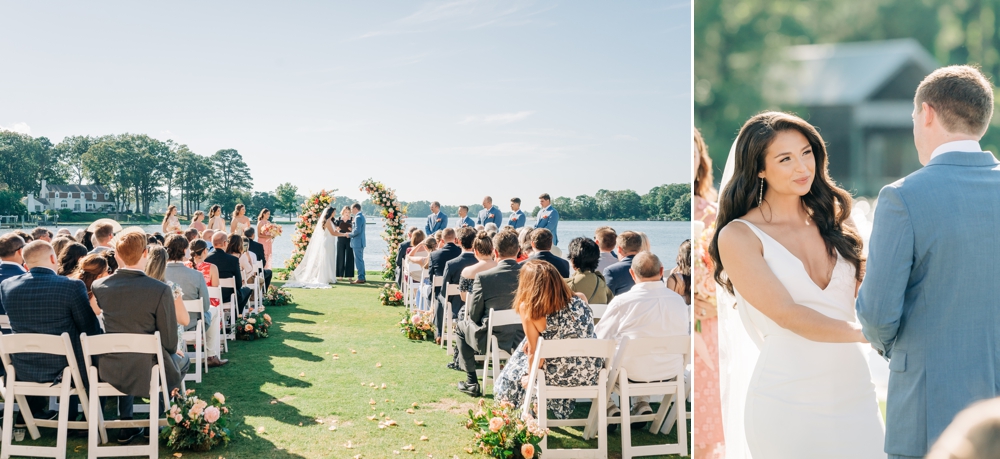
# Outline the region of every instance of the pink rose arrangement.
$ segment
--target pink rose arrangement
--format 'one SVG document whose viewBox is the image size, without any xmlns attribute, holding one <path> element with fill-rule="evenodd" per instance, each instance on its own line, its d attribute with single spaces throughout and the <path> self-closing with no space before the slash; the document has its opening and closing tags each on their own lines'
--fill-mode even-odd
<svg viewBox="0 0 1000 459">
<path fill-rule="evenodd" d="M 434 334 L 433 321 L 429 314 L 425 317 L 423 313 L 419 312 L 411 313 L 408 309 L 403 312 L 403 319 L 399 322 L 400 332 L 406 335 L 409 339 L 418 340 L 426 340 L 433 339 Z"/>
<path fill-rule="evenodd" d="M 175 388 L 171 394 L 171 401 L 172 405 L 167 415 L 168 427 L 160 431 L 160 438 L 166 441 L 167 446 L 176 451 L 188 449 L 199 451 L 208 451 L 212 448 L 221 444 L 225 445 L 229 442 L 231 435 L 228 425 L 231 412 L 225 405 L 225 397 L 220 393 L 215 393 L 210 400 L 203 400 L 196 396 L 194 389 L 183 392 Z"/>
<path fill-rule="evenodd" d="M 490 457 L 501 459 L 508 459 L 518 453 L 526 459 L 535 458 L 540 452 L 538 444 L 548 432 L 539 428 L 537 422 L 529 416 L 522 417 L 521 413 L 513 405 L 506 401 L 494 402 L 488 402 L 484 399 L 480 399 L 478 409 L 474 411 L 469 409 L 469 418 L 465 423 L 466 428 L 475 432 L 474 446 Z"/>
</svg>

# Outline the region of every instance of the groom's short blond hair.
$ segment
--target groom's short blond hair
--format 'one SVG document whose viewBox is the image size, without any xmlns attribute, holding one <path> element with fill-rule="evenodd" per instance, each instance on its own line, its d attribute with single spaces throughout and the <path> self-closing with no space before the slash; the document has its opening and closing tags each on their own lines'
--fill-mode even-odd
<svg viewBox="0 0 1000 459">
<path fill-rule="evenodd" d="M 917 89 L 914 100 L 915 105 L 919 112 L 922 103 L 926 103 L 936 111 L 940 118 L 943 127 L 950 132 L 980 136 L 985 133 L 993 114 L 994 98 L 992 85 L 978 68 L 966 65 L 957 65 L 940 68 L 934 71 L 921 82 Z"/>
</svg>

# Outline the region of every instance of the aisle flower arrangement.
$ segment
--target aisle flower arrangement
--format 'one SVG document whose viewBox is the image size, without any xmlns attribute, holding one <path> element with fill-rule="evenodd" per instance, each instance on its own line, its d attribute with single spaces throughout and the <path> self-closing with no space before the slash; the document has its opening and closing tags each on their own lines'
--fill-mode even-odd
<svg viewBox="0 0 1000 459">
<path fill-rule="evenodd" d="M 386 255 L 382 274 L 384 279 L 395 279 L 396 258 L 400 244 L 403 243 L 406 208 L 401 206 L 397 199 L 395 191 L 369 178 L 361 184 L 360 190 L 368 193 L 373 203 L 381 208 L 381 215 L 385 222 L 385 230 L 381 236 L 387 242 L 388 251 Z"/>
<path fill-rule="evenodd" d="M 323 211 L 334 202 L 334 196 L 325 190 L 323 190 L 306 199 L 302 206 L 302 212 L 296 224 L 296 230 L 292 238 L 293 247 L 292 254 L 286 262 L 285 267 L 290 274 L 299 264 L 302 260 L 316 224 Z"/>
<path fill-rule="evenodd" d="M 486 403 L 486 399 L 479 399 L 477 411 L 469 410 L 469 418 L 466 422 L 466 428 L 475 432 L 474 446 L 487 455 L 494 458 L 503 459 L 520 458 L 529 459 L 542 456 L 538 444 L 548 432 L 539 428 L 537 421 L 530 417 L 526 420 L 522 419 L 521 412 L 507 401 Z"/>
<path fill-rule="evenodd" d="M 429 314 L 425 315 L 419 312 L 411 313 L 408 309 L 403 312 L 404 318 L 399 322 L 400 332 L 404 334 L 411 340 L 428 340 L 433 339 L 434 333 L 434 328 L 432 324 L 432 319 Z"/>
<path fill-rule="evenodd" d="M 267 314 L 262 312 L 250 312 L 237 318 L 236 327 L 236 339 L 251 341 L 260 338 L 267 338 L 269 335 L 268 330 L 272 323 L 271 317 Z"/>
<path fill-rule="evenodd" d="M 292 294 L 283 288 L 272 286 L 271 285 L 263 297 L 263 306 L 282 306 L 290 304 L 293 300 Z"/>
<path fill-rule="evenodd" d="M 395 283 L 386 283 L 380 290 L 379 295 L 379 299 L 382 305 L 387 306 L 403 306 L 403 294 L 397 287 Z"/>
<path fill-rule="evenodd" d="M 160 431 L 160 438 L 166 441 L 167 446 L 176 451 L 188 449 L 200 452 L 210 451 L 215 446 L 228 444 L 230 437 L 230 432 L 227 426 L 231 412 L 225 405 L 225 396 L 220 393 L 215 393 L 208 402 L 198 398 L 192 388 L 183 393 L 178 389 L 174 389 L 171 394 L 172 405 L 166 417 L 168 426 Z"/>
</svg>

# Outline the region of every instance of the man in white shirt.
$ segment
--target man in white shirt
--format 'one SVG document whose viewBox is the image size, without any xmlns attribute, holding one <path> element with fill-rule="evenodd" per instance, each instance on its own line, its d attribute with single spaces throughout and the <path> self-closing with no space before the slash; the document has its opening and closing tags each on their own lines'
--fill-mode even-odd
<svg viewBox="0 0 1000 459">
<path fill-rule="evenodd" d="M 617 233 L 613 228 L 606 226 L 596 228 L 594 241 L 598 244 L 600 253 L 598 265 L 596 272 L 603 273 L 606 268 L 618 262 L 618 256 L 613 252 L 617 243 Z"/>
<path fill-rule="evenodd" d="M 689 335 L 689 310 L 682 297 L 666 287 L 663 281 L 663 267 L 658 257 L 648 252 L 641 252 L 635 256 L 629 271 L 636 283 L 629 291 L 614 298 L 609 305 L 603 318 L 596 324 L 595 331 L 598 339 L 614 339 L 619 342 L 626 335 L 629 339 Z M 632 358 L 622 362 L 622 366 L 627 370 L 630 380 L 648 382 L 669 380 L 683 375 L 683 358 L 679 355 L 649 355 L 639 359 Z M 633 415 L 653 414 L 647 397 L 633 397 Z M 611 416 L 620 415 L 620 409 L 612 404 L 608 409 Z"/>
<path fill-rule="evenodd" d="M 95 245 L 93 249 L 90 253 L 99 253 L 114 249 L 111 246 L 111 241 L 114 235 L 114 229 L 111 224 L 103 223 L 96 227 L 94 233 Z"/>
</svg>

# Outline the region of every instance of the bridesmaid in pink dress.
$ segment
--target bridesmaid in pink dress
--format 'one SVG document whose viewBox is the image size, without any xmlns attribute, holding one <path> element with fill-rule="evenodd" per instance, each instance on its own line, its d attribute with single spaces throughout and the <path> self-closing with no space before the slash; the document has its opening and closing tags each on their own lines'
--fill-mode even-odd
<svg viewBox="0 0 1000 459">
<path fill-rule="evenodd" d="M 715 299 L 714 288 L 694 296 L 693 301 L 694 316 L 700 325 L 700 331 L 695 338 L 696 342 L 694 357 L 694 388 L 695 411 L 692 432 L 694 453 L 694 457 L 712 459 L 725 457 L 725 442 L 722 421 L 719 364 L 718 314 Z M 693 163 L 695 172 L 693 204 L 695 220 L 702 221 L 705 225 L 705 232 L 713 232 L 716 215 L 716 191 L 713 186 L 712 164 L 704 141 L 699 131 L 695 128 L 694 139 Z M 695 235 L 694 244 L 700 245 L 700 241 L 704 239 L 700 235 Z M 707 251 L 707 247 L 696 247 L 696 253 Z M 694 283 L 714 285 L 714 281 L 703 283 L 696 279 Z"/>
<path fill-rule="evenodd" d="M 265 208 L 261 210 L 258 216 L 258 223 L 257 227 L 258 241 L 264 247 L 265 259 L 265 269 L 271 269 L 271 258 L 273 238 L 266 236 L 266 231 L 273 223 L 269 222 L 270 213 L 269 209 Z"/>
</svg>

